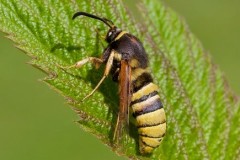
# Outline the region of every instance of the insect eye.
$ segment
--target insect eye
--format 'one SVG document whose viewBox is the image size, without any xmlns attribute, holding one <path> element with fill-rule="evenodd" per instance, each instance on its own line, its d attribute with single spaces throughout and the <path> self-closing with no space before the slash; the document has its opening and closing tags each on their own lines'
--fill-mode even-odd
<svg viewBox="0 0 240 160">
<path fill-rule="evenodd" d="M 112 32 L 110 32 L 109 31 L 108 36 L 111 36 L 112 34 Z"/>
</svg>

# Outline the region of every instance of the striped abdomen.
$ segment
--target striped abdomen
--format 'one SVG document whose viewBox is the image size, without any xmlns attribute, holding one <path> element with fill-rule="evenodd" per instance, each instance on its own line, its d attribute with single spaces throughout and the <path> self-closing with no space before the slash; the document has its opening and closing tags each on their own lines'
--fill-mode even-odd
<svg viewBox="0 0 240 160">
<path fill-rule="evenodd" d="M 147 69 L 137 68 L 132 70 L 131 80 L 132 82 L 132 91 L 133 93 L 131 99 L 131 105 L 133 112 L 133 114 L 136 118 L 136 124 L 138 129 L 139 139 L 139 145 L 141 153 L 152 153 L 153 149 L 159 146 L 165 134 L 166 130 L 166 118 L 164 110 L 158 94 L 158 88 L 154 83 L 153 85 L 153 80 L 150 74 Z"/>
</svg>

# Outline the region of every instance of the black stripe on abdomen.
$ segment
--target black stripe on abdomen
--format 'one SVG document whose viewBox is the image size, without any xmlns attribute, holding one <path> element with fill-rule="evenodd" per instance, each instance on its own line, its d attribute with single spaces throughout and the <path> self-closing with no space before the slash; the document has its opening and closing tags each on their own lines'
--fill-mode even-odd
<svg viewBox="0 0 240 160">
<path fill-rule="evenodd" d="M 133 105 L 137 103 L 142 102 L 150 98 L 151 97 L 152 97 L 158 94 L 158 92 L 156 91 L 154 91 L 152 92 L 147 95 L 145 95 L 138 99 L 131 102 L 131 105 Z"/>
<path fill-rule="evenodd" d="M 142 107 L 142 110 L 135 111 L 133 114 L 134 114 L 134 117 L 136 117 L 140 115 L 156 111 L 157 110 L 162 108 L 163 107 L 161 102 L 160 99 L 155 100 L 153 103 L 152 103 Z M 147 101 L 148 101 L 148 99 L 144 100 Z"/>
<path fill-rule="evenodd" d="M 138 77 L 137 78 L 137 79 L 132 82 L 132 85 L 133 93 L 137 92 L 139 90 L 146 85 L 153 81 L 152 76 L 149 74 L 151 73 L 145 72 Z"/>
</svg>

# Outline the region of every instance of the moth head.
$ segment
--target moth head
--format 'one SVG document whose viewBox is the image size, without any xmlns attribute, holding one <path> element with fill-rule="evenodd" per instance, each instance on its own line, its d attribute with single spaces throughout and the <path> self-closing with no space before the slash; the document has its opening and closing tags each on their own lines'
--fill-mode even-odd
<svg viewBox="0 0 240 160">
<path fill-rule="evenodd" d="M 85 12 L 78 12 L 74 14 L 72 18 L 72 19 L 76 19 L 75 18 L 82 15 L 85 16 L 95 19 L 99 20 L 106 24 L 109 28 L 110 26 L 110 28 L 106 36 L 105 40 L 109 43 L 110 43 L 115 40 L 115 39 L 117 36 L 121 31 L 121 30 L 117 28 L 111 20 L 104 18 L 99 17 Z"/>
<path fill-rule="evenodd" d="M 114 26 L 113 28 L 110 28 L 106 36 L 105 40 L 109 43 L 113 42 L 121 31 L 122 30 Z"/>
</svg>

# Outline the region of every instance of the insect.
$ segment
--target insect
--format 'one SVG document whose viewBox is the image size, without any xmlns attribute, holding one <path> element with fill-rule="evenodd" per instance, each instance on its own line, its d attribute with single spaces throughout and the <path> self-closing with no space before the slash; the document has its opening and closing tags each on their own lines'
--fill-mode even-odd
<svg viewBox="0 0 240 160">
<path fill-rule="evenodd" d="M 107 76 L 111 73 L 113 81 L 119 82 L 119 94 L 120 100 L 118 116 L 115 128 L 113 139 L 117 141 L 121 139 L 122 131 L 125 125 L 128 125 L 129 111 L 130 107 L 136 120 L 136 125 L 138 129 L 139 139 L 139 149 L 141 154 L 147 154 L 152 153 L 154 149 L 158 147 L 164 136 L 166 131 L 166 118 L 162 103 L 158 94 L 158 89 L 157 85 L 153 83 L 153 79 L 150 71 L 148 67 L 148 59 L 144 48 L 140 40 L 131 34 L 116 27 L 112 21 L 105 18 L 101 18 L 97 16 L 84 12 L 78 12 L 73 15 L 73 19 L 79 16 L 84 16 L 99 20 L 105 24 L 110 28 L 107 33 L 105 39 L 108 44 L 103 53 L 101 58 L 93 57 L 88 57 L 79 61 L 75 64 L 67 68 L 76 67 L 74 68 L 79 68 L 86 63 L 90 62 L 96 65 L 105 64 L 105 68 L 103 76 L 95 88 L 83 100 L 91 96 L 98 88 Z"/>
</svg>

